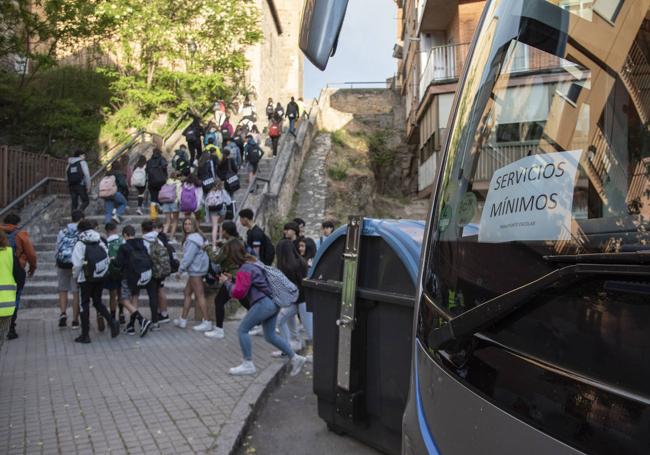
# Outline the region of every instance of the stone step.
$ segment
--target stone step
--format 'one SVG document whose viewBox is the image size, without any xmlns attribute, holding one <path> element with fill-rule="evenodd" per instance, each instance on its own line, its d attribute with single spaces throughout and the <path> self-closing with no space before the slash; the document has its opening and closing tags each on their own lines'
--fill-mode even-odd
<svg viewBox="0 0 650 455">
<path fill-rule="evenodd" d="M 42 294 L 34 294 L 22 296 L 21 299 L 20 308 L 45 308 L 49 307 L 54 308 L 58 308 L 58 294 L 54 293 L 44 293 Z M 167 294 L 167 301 L 169 306 L 174 307 L 179 307 L 183 305 L 183 298 L 182 294 Z M 144 308 L 148 308 L 148 300 L 146 291 L 141 291 L 139 301 L 139 305 Z M 102 295 L 102 300 L 104 304 L 108 306 L 109 302 L 109 295 L 107 290 Z M 212 301 L 209 298 L 207 301 L 208 305 L 212 305 Z M 71 303 L 71 297 L 69 297 L 69 306 Z"/>
</svg>

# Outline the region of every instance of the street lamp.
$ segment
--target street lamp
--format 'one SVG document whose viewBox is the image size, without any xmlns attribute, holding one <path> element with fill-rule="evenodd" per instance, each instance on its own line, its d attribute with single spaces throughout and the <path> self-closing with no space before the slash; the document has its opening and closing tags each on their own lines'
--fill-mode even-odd
<svg viewBox="0 0 650 455">
<path fill-rule="evenodd" d="M 193 64 L 194 56 L 197 50 L 197 45 L 195 41 L 191 40 L 188 44 L 188 50 L 190 54 L 191 57 L 190 62 L 190 70 L 194 69 L 193 68 Z"/>
</svg>

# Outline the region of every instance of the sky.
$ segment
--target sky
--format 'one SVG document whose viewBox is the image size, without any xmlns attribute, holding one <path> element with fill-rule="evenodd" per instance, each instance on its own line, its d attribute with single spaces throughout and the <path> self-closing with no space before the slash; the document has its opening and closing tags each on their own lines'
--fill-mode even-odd
<svg viewBox="0 0 650 455">
<path fill-rule="evenodd" d="M 304 90 L 305 100 L 317 97 L 321 89 L 325 87 L 327 83 L 355 81 L 363 81 L 367 82 L 382 81 L 389 77 L 393 76 L 396 71 L 396 60 L 392 58 L 393 47 L 396 42 L 397 12 L 394 0 L 349 0 L 346 15 L 335 56 L 330 59 L 326 70 L 322 73 L 305 58 L 304 83 Z"/>
</svg>

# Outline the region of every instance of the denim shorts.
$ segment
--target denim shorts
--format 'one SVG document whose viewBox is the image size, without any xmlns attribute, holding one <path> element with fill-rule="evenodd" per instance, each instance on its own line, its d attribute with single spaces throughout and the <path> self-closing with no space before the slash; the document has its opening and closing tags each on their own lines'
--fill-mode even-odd
<svg viewBox="0 0 650 455">
<path fill-rule="evenodd" d="M 161 205 L 161 209 L 162 213 L 174 213 L 179 212 L 179 208 L 177 203 L 164 203 Z"/>
</svg>

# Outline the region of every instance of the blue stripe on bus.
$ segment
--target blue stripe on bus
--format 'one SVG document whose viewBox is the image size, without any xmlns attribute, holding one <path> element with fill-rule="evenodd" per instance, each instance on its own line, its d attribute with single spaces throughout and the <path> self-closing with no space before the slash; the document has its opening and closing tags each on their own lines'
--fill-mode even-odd
<svg viewBox="0 0 650 455">
<path fill-rule="evenodd" d="M 418 425 L 421 437 L 428 451 L 429 455 L 441 455 L 436 445 L 427 423 L 420 395 L 419 371 L 418 368 L 418 347 L 416 343 L 415 352 L 415 380 L 417 413 L 418 415 Z"/>
</svg>

